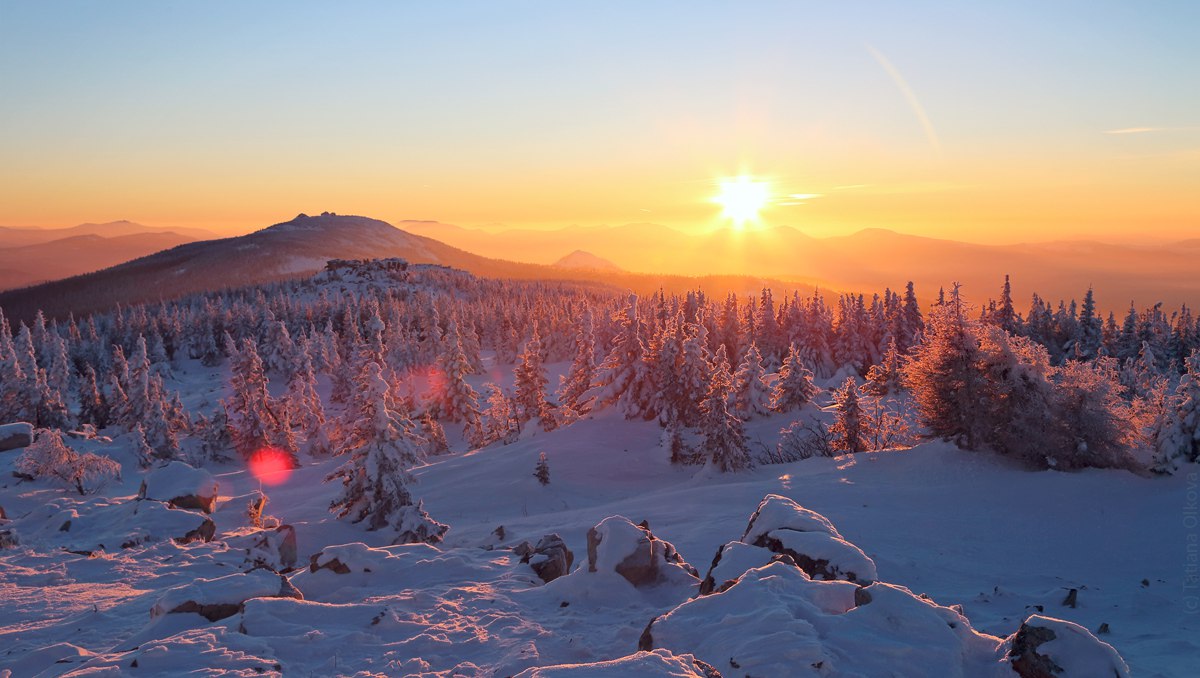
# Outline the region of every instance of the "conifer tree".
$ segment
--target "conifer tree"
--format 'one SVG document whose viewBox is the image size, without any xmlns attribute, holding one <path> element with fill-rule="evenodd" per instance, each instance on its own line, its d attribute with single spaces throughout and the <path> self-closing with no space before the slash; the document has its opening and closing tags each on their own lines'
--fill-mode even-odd
<svg viewBox="0 0 1200 678">
<path fill-rule="evenodd" d="M 429 406 L 436 417 L 452 422 L 465 422 L 469 425 L 479 417 L 478 395 L 466 380 L 467 375 L 471 373 L 471 367 L 461 347 L 461 342 L 456 333 L 448 338 L 446 350 L 439 356 L 436 376 Z"/>
<path fill-rule="evenodd" d="M 575 339 L 575 353 L 567 373 L 561 379 L 558 397 L 561 406 L 575 413 L 586 413 L 590 408 L 590 403 L 583 397 L 591 385 L 595 371 L 595 342 L 592 312 L 590 308 L 585 311 Z"/>
<path fill-rule="evenodd" d="M 735 472 L 750 468 L 752 464 L 742 421 L 729 411 L 727 405 L 732 388 L 732 379 L 723 344 L 718 349 L 713 362 L 709 391 L 701 407 L 700 433 L 704 438 L 704 450 L 707 454 L 708 464 L 722 472 Z"/>
<path fill-rule="evenodd" d="M 934 437 L 953 439 L 964 449 L 976 450 L 983 442 L 984 424 L 980 416 L 980 402 L 986 383 L 974 366 L 979 354 L 978 330 L 956 284 L 947 300 L 935 307 L 926 326 L 925 341 L 913 349 L 912 356 L 904 371 L 904 380 L 913 395 L 921 421 Z"/>
<path fill-rule="evenodd" d="M 830 430 L 832 437 L 832 445 L 835 449 L 851 454 L 860 452 L 864 450 L 866 433 L 864 429 L 863 412 L 859 402 L 857 386 L 853 378 L 849 378 L 834 392 L 835 421 Z"/>
<path fill-rule="evenodd" d="M 513 401 L 516 417 L 522 424 L 536 417 L 540 419 L 544 427 L 550 422 L 551 426 L 545 430 L 552 430 L 553 414 L 545 396 L 545 390 L 548 380 L 543 364 L 541 339 L 535 322 L 532 335 L 519 358 L 519 362 L 514 371 L 514 394 Z"/>
<path fill-rule="evenodd" d="M 772 391 L 767 386 L 764 380 L 765 372 L 757 345 L 752 342 L 747 348 L 743 359 L 734 376 L 733 397 L 735 414 L 744 420 L 759 415 L 769 414 Z"/>
<path fill-rule="evenodd" d="M 1168 474 L 1176 472 L 1183 464 L 1200 461 L 1200 350 L 1195 350 L 1187 361 L 1187 371 L 1182 377 L 1173 394 L 1166 398 L 1160 415 L 1153 428 L 1154 457 L 1152 467 L 1155 472 Z"/>
<path fill-rule="evenodd" d="M 782 366 L 775 384 L 772 390 L 770 406 L 773 411 L 783 413 L 789 412 L 804 406 L 809 403 L 819 390 L 813 382 L 813 375 L 804 364 L 796 345 L 792 344 Z"/>
<path fill-rule="evenodd" d="M 547 459 L 545 452 L 540 452 L 538 461 L 533 475 L 536 477 L 540 484 L 544 486 L 550 484 L 550 474 Z"/>
<path fill-rule="evenodd" d="M 594 384 L 589 394 L 595 398 L 595 407 L 603 407 L 615 404 L 623 415 L 628 419 L 646 418 L 653 394 L 648 376 L 649 369 L 644 359 L 645 348 L 642 342 L 642 325 L 639 319 L 636 295 L 631 294 L 627 305 L 616 319 L 619 327 L 610 351 L 597 370 Z"/>
<path fill-rule="evenodd" d="M 340 518 L 347 518 L 356 523 L 365 522 L 370 530 L 390 529 L 397 533 L 394 543 L 438 543 L 448 528 L 432 519 L 414 500 L 408 488 L 416 480 L 408 470 L 421 460 L 421 449 L 425 442 L 414 430 L 411 420 L 388 407 L 388 387 L 378 364 L 367 363 L 366 376 L 361 386 L 365 391 L 362 398 L 363 407 L 355 424 L 355 446 L 348 451 L 348 460 L 326 479 L 342 481 L 342 489 L 331 505 L 331 510 Z"/>
</svg>

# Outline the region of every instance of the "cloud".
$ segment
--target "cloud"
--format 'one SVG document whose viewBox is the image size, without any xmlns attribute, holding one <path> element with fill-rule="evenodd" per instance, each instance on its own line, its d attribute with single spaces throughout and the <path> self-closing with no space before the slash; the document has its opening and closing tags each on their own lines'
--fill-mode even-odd
<svg viewBox="0 0 1200 678">
<path fill-rule="evenodd" d="M 785 200 L 775 203 L 780 206 L 797 206 L 807 204 L 808 201 L 822 197 L 824 194 L 810 193 L 794 193 L 785 196 Z"/>
<path fill-rule="evenodd" d="M 896 67 L 879 51 L 869 44 L 865 47 L 870 54 L 894 82 L 907 102 L 914 115 L 918 120 L 924 131 L 928 141 L 936 153 L 940 156 L 941 152 L 941 144 L 935 129 L 924 108 L 912 89 Z"/>
<path fill-rule="evenodd" d="M 1152 127 L 1133 127 L 1131 128 L 1126 128 L 1107 130 L 1103 133 L 1113 135 L 1138 134 L 1162 131 L 1164 128 Z"/>
<path fill-rule="evenodd" d="M 1104 130 L 1104 134 L 1117 135 L 1142 134 L 1147 133 L 1166 132 L 1189 131 L 1200 130 L 1200 126 L 1184 126 L 1180 127 L 1135 127 Z"/>
</svg>

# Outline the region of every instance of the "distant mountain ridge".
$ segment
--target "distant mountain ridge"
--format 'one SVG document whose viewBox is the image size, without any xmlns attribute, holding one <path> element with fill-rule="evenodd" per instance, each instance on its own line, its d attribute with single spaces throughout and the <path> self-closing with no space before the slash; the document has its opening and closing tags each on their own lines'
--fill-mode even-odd
<svg viewBox="0 0 1200 678">
<path fill-rule="evenodd" d="M 581 250 L 576 250 L 559 259 L 551 265 L 559 268 L 574 269 L 617 271 L 623 270 L 609 260 L 599 257 L 589 252 Z"/>
<path fill-rule="evenodd" d="M 780 288 L 784 283 L 746 276 L 692 278 L 676 276 L 631 274 L 604 270 L 575 269 L 570 271 L 549 266 L 492 259 L 458 249 L 428 237 L 413 234 L 376 219 L 327 213 L 315 216 L 303 215 L 242 236 L 191 242 L 98 271 L 27 288 L 0 292 L 0 306 L 10 318 L 28 319 L 40 308 L 53 317 L 86 313 L 124 304 L 154 302 L 194 293 L 270 282 L 313 273 L 323 268 L 329 259 L 367 259 L 397 257 L 416 263 L 434 263 L 461 269 L 480 276 L 501 278 L 590 281 L 629 288 L 644 293 L 661 288 L 676 292 L 699 287 L 719 292 L 728 289 L 748 293 L 768 284 Z"/>
<path fill-rule="evenodd" d="M 110 238 L 152 233 L 173 233 L 183 237 L 190 241 L 217 238 L 217 233 L 202 229 L 181 227 L 153 227 L 125 220 L 102 223 L 86 223 L 66 228 L 41 228 L 0 226 L 0 248 L 18 247 L 46 243 L 56 240 L 88 235 Z"/>
<path fill-rule="evenodd" d="M 214 233 L 200 229 L 173 229 L 148 226 L 125 220 L 105 223 L 86 223 L 67 228 L 24 228 L 0 227 L 0 290 L 17 288 L 95 271 L 188 242 L 216 237 Z"/>
<path fill-rule="evenodd" d="M 1161 301 L 1169 308 L 1200 305 L 1200 278 L 1197 261 L 1200 238 L 1167 244 L 1117 245 L 1084 240 L 1000 245 L 986 245 L 904 234 L 881 228 L 865 229 L 849 235 L 817 238 L 785 225 L 737 230 L 727 228 L 694 234 L 655 224 L 630 224 L 600 227 L 571 227 L 541 231 L 530 229 L 489 230 L 465 228 L 432 222 L 413 222 L 408 228 L 419 234 L 437 233 L 444 242 L 482 255 L 526 261 L 552 261 L 561 251 L 579 249 L 606 260 L 628 272 L 651 271 L 677 275 L 700 271 L 718 275 L 756 275 L 785 280 L 805 279 L 832 288 L 876 292 L 888 287 L 895 289 L 912 280 L 923 300 L 935 296 L 938 288 L 959 281 L 968 297 L 979 303 L 998 295 L 1005 274 L 1011 274 L 1018 308 L 1023 313 L 1033 292 L 1048 300 L 1081 299 L 1091 285 L 1102 308 L 1121 313 L 1131 300 L 1144 307 Z"/>
</svg>

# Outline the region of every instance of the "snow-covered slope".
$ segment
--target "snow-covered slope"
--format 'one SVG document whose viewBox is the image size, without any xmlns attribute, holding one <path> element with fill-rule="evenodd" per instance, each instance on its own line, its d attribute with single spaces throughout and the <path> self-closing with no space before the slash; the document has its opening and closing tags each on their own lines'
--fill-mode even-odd
<svg viewBox="0 0 1200 678">
<path fill-rule="evenodd" d="M 1188 676 L 1200 646 L 1181 589 L 1177 516 L 1187 478 L 1145 479 L 1124 472 L 1028 473 L 991 457 L 932 443 L 907 451 L 765 466 L 743 474 L 719 475 L 669 465 L 654 424 L 627 422 L 608 412 L 553 433 L 529 432 L 518 443 L 449 456 L 416 471 L 427 510 L 452 526 L 444 545 L 388 546 L 388 536 L 332 519 L 326 508 L 337 488 L 320 481 L 340 460 L 308 460 L 281 485 L 261 488 L 269 496 L 268 513 L 296 529 L 300 569 L 290 580 L 305 597 L 240 598 L 270 584 L 237 581 L 224 598 L 210 585 L 197 603 L 231 605 L 236 614 L 211 622 L 195 612 L 164 613 L 163 599 L 177 607 L 188 585 L 249 569 L 239 539 L 250 532 L 244 506 L 260 485 L 236 466 L 215 474 L 221 488 L 213 542 L 158 541 L 88 557 L 59 550 L 58 517 L 40 507 L 67 504 L 80 515 L 132 503 L 141 475 L 119 443 L 88 445 L 125 461 L 124 479 L 106 489 L 107 500 L 75 501 L 56 488 L 9 479 L 15 452 L 0 454 L 0 500 L 23 543 L 0 554 L 0 636 L 6 648 L 0 667 L 17 675 L 79 675 L 103 666 L 163 675 L 201 666 L 254 675 L 350 675 L 360 671 L 389 675 L 511 675 L 536 666 L 612 662 L 578 669 L 578 675 L 621 675 L 622 666 L 687 676 L 687 653 L 729 675 L 741 675 L 725 655 L 731 646 L 765 668 L 797 654 L 801 640 L 830 664 L 811 675 L 875 675 L 880 666 L 893 666 L 899 675 L 931 675 L 929 667 L 958 666 L 959 675 L 1011 675 L 999 643 L 1033 613 L 1066 619 L 1094 632 L 1105 622 L 1112 631 L 1104 636 L 1140 676 Z M 588 530 L 613 514 L 645 522 L 703 573 L 719 546 L 743 536 L 756 505 L 767 494 L 783 495 L 828 518 L 835 532 L 863 549 L 879 568 L 870 604 L 855 598 L 855 584 L 822 605 L 830 636 L 808 635 L 800 621 L 772 644 L 743 645 L 754 635 L 731 630 L 707 643 L 693 624 L 655 623 L 653 655 L 636 655 L 648 622 L 662 616 L 729 614 L 756 599 L 755 586 L 782 586 L 780 595 L 806 596 L 807 575 L 777 562 L 723 593 L 687 603 L 698 591 L 674 584 L 637 588 L 616 573 L 588 572 Z M 508 548 L 557 532 L 576 555 L 574 573 L 545 584 Z M 921 601 L 904 590 L 962 610 L 964 627 L 933 643 L 920 625 L 959 613 Z M 531 473 L 541 450 L 548 454 L 552 483 L 541 487 Z M 778 418 L 753 421 L 753 433 L 768 438 L 782 423 Z M 343 559 L 347 573 L 303 567 L 317 553 L 316 566 Z M 1078 589 L 1078 608 L 1061 605 L 1066 589 Z M 565 668 L 527 675 L 573 675 Z"/>
</svg>

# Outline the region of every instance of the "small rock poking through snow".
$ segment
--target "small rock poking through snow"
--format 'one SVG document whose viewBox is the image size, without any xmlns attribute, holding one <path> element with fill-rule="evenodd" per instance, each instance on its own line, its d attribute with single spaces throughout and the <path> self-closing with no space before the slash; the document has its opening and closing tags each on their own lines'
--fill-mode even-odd
<svg viewBox="0 0 1200 678">
<path fill-rule="evenodd" d="M 555 533 L 543 536 L 538 542 L 536 546 L 532 546 L 527 542 L 523 542 L 513 549 L 513 553 L 521 557 L 521 562 L 529 564 L 540 579 L 546 583 L 570 573 L 574 560 L 574 555 L 559 535 Z"/>
</svg>

